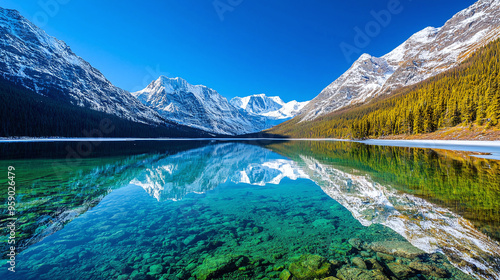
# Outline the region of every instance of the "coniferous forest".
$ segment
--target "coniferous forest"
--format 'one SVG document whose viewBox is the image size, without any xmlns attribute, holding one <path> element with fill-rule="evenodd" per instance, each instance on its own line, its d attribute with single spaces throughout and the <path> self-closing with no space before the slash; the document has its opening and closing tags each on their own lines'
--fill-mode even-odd
<svg viewBox="0 0 500 280">
<path fill-rule="evenodd" d="M 459 66 L 415 85 L 400 89 L 390 95 L 381 96 L 368 104 L 352 106 L 310 122 L 302 122 L 296 118 L 270 130 L 271 133 L 299 137 L 326 137 L 359 139 L 403 134 L 410 135 L 429 133 L 445 128 L 453 127 L 459 125 L 482 125 L 487 129 L 498 128 L 500 119 L 500 90 L 499 85 L 500 63 L 500 40 L 496 40 L 483 47 L 474 53 Z"/>
<path fill-rule="evenodd" d="M 0 78 L 0 119 L 3 123 L 0 127 L 0 137 L 15 137 L 19 136 L 42 137 L 58 136 L 63 137 L 101 137 L 101 133 L 96 134 L 95 130 L 99 130 L 102 121 L 106 120 L 107 125 L 112 129 L 103 133 L 102 137 L 142 137 L 148 138 L 155 137 L 208 137 L 208 133 L 175 124 L 170 127 L 164 126 L 156 126 L 139 123 L 120 118 L 116 116 L 70 104 L 67 100 L 59 100 L 37 94 L 13 83 Z M 56 91 L 50 96 L 58 96 Z"/>
</svg>

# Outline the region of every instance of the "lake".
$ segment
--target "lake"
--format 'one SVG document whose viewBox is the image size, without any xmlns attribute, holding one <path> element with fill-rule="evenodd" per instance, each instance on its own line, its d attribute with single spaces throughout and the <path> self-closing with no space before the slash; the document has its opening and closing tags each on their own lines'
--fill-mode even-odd
<svg viewBox="0 0 500 280">
<path fill-rule="evenodd" d="M 381 146 L 352 142 L 324 141 L 201 141 L 134 141 L 100 142 L 52 142 L 0 143 L 3 192 L 1 198 L 2 265 L 0 269 L 0 279 L 293 279 L 376 279 L 500 279 L 500 161 L 456 150 Z M 8 263 L 12 239 L 15 240 L 15 263 Z M 15 212 L 8 210 L 9 194 L 15 197 Z M 15 194 L 7 192 L 9 181 L 15 181 Z M 16 234 L 9 235 L 13 220 Z M 9 166 L 14 174 L 8 178 Z"/>
</svg>

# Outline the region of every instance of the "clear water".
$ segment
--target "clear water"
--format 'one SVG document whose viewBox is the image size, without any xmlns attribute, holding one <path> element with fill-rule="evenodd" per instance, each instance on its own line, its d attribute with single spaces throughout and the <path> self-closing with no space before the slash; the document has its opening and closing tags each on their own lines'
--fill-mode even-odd
<svg viewBox="0 0 500 280">
<path fill-rule="evenodd" d="M 16 273 L 9 272 L 6 260 L 0 270 L 0 279 L 281 279 L 285 279 L 289 271 L 298 279 L 318 279 L 334 276 L 373 279 L 377 268 L 382 271 L 380 277 L 407 279 L 498 279 L 500 275 L 500 204 L 500 165 L 498 161 L 471 157 L 462 152 L 370 146 L 357 143 L 327 142 L 186 142 L 135 142 L 101 143 L 83 156 L 76 157 L 68 151 L 77 151 L 79 143 L 35 143 L 1 144 L 1 167 L 16 166 L 17 227 L 16 238 Z M 8 258 L 6 194 L 2 194 L 2 256 Z M 325 264 L 329 269 L 320 276 L 311 276 Z M 300 274 L 308 262 L 307 276 Z M 360 258 L 366 267 L 358 268 Z M 2 185 L 6 184 L 6 178 L 0 178 Z"/>
</svg>

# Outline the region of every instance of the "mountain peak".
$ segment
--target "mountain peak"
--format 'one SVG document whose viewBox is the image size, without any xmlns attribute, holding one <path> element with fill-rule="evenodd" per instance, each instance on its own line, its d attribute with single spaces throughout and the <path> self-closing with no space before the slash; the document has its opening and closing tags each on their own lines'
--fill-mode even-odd
<svg viewBox="0 0 500 280">
<path fill-rule="evenodd" d="M 139 102 L 127 92 L 115 86 L 97 69 L 75 54 L 66 43 L 51 36 L 24 17 L 16 10 L 5 9 L 0 7 L 0 46 L 8 46 L 2 48 L 2 54 L 0 58 L 0 71 L 2 78 L 15 83 L 33 92 L 71 104 L 114 115 L 126 119 L 148 124 L 153 123 L 158 124 L 163 122 L 159 115 Z"/>
<path fill-rule="evenodd" d="M 251 133 L 267 128 L 262 120 L 253 116 L 249 116 L 241 112 L 216 91 L 203 85 L 194 85 L 190 84 L 185 80 L 179 77 L 171 78 L 165 76 L 161 76 L 152 82 L 144 89 L 140 91 L 132 93 L 137 99 L 147 106 L 155 110 L 166 119 L 185 125 L 211 132 L 220 134 L 233 135 Z"/>
<path fill-rule="evenodd" d="M 244 111 L 249 114 L 254 115 L 263 116 L 271 119 L 278 120 L 282 120 L 291 118 L 295 116 L 308 102 L 301 102 L 293 101 L 286 103 L 278 96 L 273 96 L 269 97 L 264 94 L 255 94 L 245 97 L 236 97 L 230 100 L 230 103 L 234 106 Z"/>
<path fill-rule="evenodd" d="M 19 11 L 12 9 L 8 9 L 0 7 L 0 15 L 3 17 L 7 17 L 14 20 L 21 20 L 25 18 L 19 13 Z"/>
<path fill-rule="evenodd" d="M 363 53 L 359 58 L 358 61 L 371 59 L 372 57 L 371 55 L 367 53 Z"/>
<path fill-rule="evenodd" d="M 172 78 L 162 75 L 156 80 L 151 82 L 150 86 L 155 86 L 160 85 L 167 86 L 171 86 L 173 90 L 177 90 L 179 89 L 186 88 L 193 85 L 190 84 L 185 80 L 179 77 Z"/>
<path fill-rule="evenodd" d="M 365 102 L 384 93 L 391 93 L 395 89 L 414 84 L 443 72 L 456 66 L 477 49 L 500 36 L 499 30 L 500 26 L 500 0 L 480 0 L 471 6 L 457 13 L 440 28 L 428 27 L 414 34 L 407 40 L 389 53 L 379 58 L 373 57 L 368 54 L 363 54 L 349 69 L 326 88 L 301 111 L 301 121 L 310 121 L 353 104 Z"/>
</svg>

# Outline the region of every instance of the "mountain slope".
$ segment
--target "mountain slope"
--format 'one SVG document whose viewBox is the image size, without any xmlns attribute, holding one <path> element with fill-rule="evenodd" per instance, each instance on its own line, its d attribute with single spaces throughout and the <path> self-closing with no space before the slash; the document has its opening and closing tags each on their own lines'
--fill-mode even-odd
<svg viewBox="0 0 500 280">
<path fill-rule="evenodd" d="M 456 66 L 476 50 L 500 36 L 500 2 L 496 0 L 480 0 L 470 7 L 458 13 L 441 28 L 429 27 L 415 34 L 405 42 L 383 57 L 377 58 L 365 53 L 340 77 L 326 88 L 303 109 L 299 117 L 303 121 L 310 121 L 353 104 L 365 102 L 384 93 L 390 93 L 395 89 L 405 86 L 412 85 L 443 72 Z"/>
<path fill-rule="evenodd" d="M 124 119 L 113 115 L 83 107 L 77 106 L 44 96 L 38 94 L 12 82 L 0 77 L 0 117 L 3 121 L 0 125 L 0 137 L 17 137 L 21 136 L 38 137 L 142 137 L 210 137 L 209 133 L 176 124 L 151 125 Z"/>
<path fill-rule="evenodd" d="M 60 101 L 106 113 L 137 122 L 151 124 L 160 124 L 164 122 L 157 113 L 140 103 L 128 92 L 113 85 L 96 69 L 87 62 L 73 53 L 70 48 L 62 41 L 48 35 L 41 29 L 22 16 L 17 11 L 0 8 L 0 74 L 4 79 L 13 82 L 41 95 Z"/>
<path fill-rule="evenodd" d="M 369 103 L 351 107 L 311 121 L 300 122 L 298 118 L 292 120 L 270 130 L 269 133 L 299 137 L 315 137 L 352 138 L 356 139 L 394 135 L 416 135 L 424 133 L 431 133 L 439 130 L 462 125 L 466 128 L 478 125 L 482 132 L 477 140 L 483 140 L 483 137 L 495 137 L 495 128 L 500 124 L 500 38 L 478 50 L 459 66 L 438 75 L 418 84 L 397 90 L 390 96 L 381 96 Z M 469 129 L 463 129 L 466 136 Z"/>
<path fill-rule="evenodd" d="M 260 131 L 266 128 L 266 123 L 264 118 L 247 114 L 232 105 L 222 96 L 218 92 L 203 85 L 192 85 L 181 78 L 170 78 L 162 76 L 151 83 L 144 89 L 132 94 L 144 104 L 157 111 L 164 118 L 187 126 L 215 133 L 229 135 L 236 135 Z"/>
</svg>

